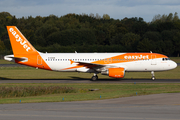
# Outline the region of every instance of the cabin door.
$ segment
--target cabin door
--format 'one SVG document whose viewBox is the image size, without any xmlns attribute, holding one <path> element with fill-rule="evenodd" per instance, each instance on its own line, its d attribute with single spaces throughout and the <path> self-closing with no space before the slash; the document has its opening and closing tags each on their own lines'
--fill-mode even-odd
<svg viewBox="0 0 180 120">
<path fill-rule="evenodd" d="M 156 59 L 156 55 L 152 55 L 151 58 L 151 65 L 156 65 L 157 63 Z"/>
<path fill-rule="evenodd" d="M 38 55 L 37 58 L 37 65 L 42 65 L 42 59 L 40 55 Z"/>
</svg>

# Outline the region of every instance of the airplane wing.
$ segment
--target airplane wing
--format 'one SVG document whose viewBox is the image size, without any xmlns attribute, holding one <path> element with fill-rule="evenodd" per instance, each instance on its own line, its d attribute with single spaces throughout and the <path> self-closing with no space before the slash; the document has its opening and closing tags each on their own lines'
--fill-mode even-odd
<svg viewBox="0 0 180 120">
<path fill-rule="evenodd" d="M 104 65 L 92 63 L 80 62 L 76 62 L 74 63 L 78 63 L 78 66 L 83 66 L 89 68 L 98 68 L 96 67 L 101 68 L 106 66 Z"/>
<path fill-rule="evenodd" d="M 77 66 L 78 67 L 83 67 L 91 69 L 96 71 L 99 72 L 107 70 L 107 68 L 113 68 L 117 66 L 107 65 L 93 63 L 81 62 L 77 62 L 70 60 L 72 64 L 73 63 L 78 63 Z"/>
</svg>

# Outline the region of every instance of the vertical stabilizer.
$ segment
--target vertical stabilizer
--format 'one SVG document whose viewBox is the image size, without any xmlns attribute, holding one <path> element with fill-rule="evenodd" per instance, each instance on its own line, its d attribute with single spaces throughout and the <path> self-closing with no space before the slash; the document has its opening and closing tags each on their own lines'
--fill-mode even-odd
<svg viewBox="0 0 180 120">
<path fill-rule="evenodd" d="M 19 56 L 21 54 L 25 54 L 36 53 L 37 51 L 35 49 L 23 35 L 18 29 L 16 26 L 7 26 L 8 33 L 9 35 L 12 48 L 14 55 L 15 56 Z"/>
<path fill-rule="evenodd" d="M 8 55 L 4 57 L 4 59 L 9 61 L 13 61 L 19 64 L 27 65 L 33 67 L 44 69 L 51 70 L 51 69 L 43 59 L 41 55 L 42 53 L 40 54 L 30 43 L 23 35 L 18 29 L 16 26 L 7 26 L 7 30 L 9 35 L 10 40 L 13 52 L 14 55 Z"/>
</svg>

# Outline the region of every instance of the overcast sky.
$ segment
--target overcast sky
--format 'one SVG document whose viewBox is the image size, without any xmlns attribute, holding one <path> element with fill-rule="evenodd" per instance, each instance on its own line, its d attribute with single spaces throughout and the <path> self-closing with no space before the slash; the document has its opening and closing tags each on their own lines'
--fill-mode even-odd
<svg viewBox="0 0 180 120">
<path fill-rule="evenodd" d="M 146 22 L 150 22 L 153 18 L 155 15 L 159 14 L 163 15 L 164 14 L 168 15 L 169 13 L 173 13 L 177 12 L 179 17 L 180 5 L 180 0 L 0 0 L 0 12 L 4 11 L 16 16 L 18 18 L 30 16 L 30 15 L 34 17 L 39 16 L 48 16 L 51 14 L 53 14 L 59 17 L 67 14 L 70 13 L 82 14 L 83 13 L 88 14 L 92 13 L 94 14 L 98 13 L 101 17 L 104 14 L 108 14 L 111 18 L 116 19 L 120 19 L 120 20 L 126 17 L 130 18 L 133 17 L 142 17 Z"/>
</svg>

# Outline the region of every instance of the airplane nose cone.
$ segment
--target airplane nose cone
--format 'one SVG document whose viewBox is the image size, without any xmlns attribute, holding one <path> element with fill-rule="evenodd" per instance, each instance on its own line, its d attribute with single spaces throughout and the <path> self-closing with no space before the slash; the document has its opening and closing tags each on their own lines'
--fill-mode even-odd
<svg viewBox="0 0 180 120">
<path fill-rule="evenodd" d="M 172 69 L 173 69 L 177 67 L 177 63 L 173 61 L 173 63 L 171 65 Z"/>
</svg>

